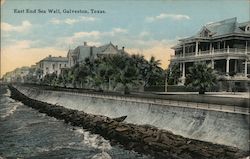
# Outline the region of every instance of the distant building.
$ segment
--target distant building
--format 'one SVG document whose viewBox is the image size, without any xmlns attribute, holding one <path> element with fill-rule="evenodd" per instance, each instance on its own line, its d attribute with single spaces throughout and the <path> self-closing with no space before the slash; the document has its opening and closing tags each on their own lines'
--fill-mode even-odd
<svg viewBox="0 0 250 159">
<path fill-rule="evenodd" d="M 93 58 L 91 59 L 98 57 L 98 56 L 102 56 L 116 54 L 121 54 L 125 52 L 123 46 L 122 49 L 118 49 L 118 46 L 114 46 L 111 42 L 108 44 L 97 47 L 95 46 L 91 46 L 87 45 L 87 42 L 84 42 L 84 45 L 77 46 L 75 49 L 70 49 L 67 54 L 68 62 L 69 67 L 71 67 L 75 65 L 76 63 L 80 63 L 84 61 L 84 59 L 88 57 L 89 58 Z"/>
<path fill-rule="evenodd" d="M 43 78 L 46 74 L 50 74 L 55 73 L 58 75 L 61 73 L 61 69 L 69 67 L 68 66 L 68 59 L 67 57 L 63 57 L 59 56 L 60 57 L 54 57 L 50 55 L 49 56 L 43 59 L 36 64 L 38 68 L 42 71 L 42 76 Z"/>
<path fill-rule="evenodd" d="M 26 66 L 19 68 L 17 68 L 14 70 L 10 72 L 7 72 L 3 77 L 3 81 L 6 82 L 19 82 L 24 83 L 25 81 L 25 77 L 29 74 L 29 70 L 30 68 Z"/>
<path fill-rule="evenodd" d="M 232 18 L 221 21 L 213 23 L 208 24 L 202 27 L 200 31 L 196 35 L 183 39 L 179 39 L 180 43 L 173 47 L 175 54 L 171 58 L 171 67 L 175 64 L 179 65 L 182 73 L 181 78 L 182 82 L 184 83 L 188 68 L 196 62 L 205 62 L 210 65 L 214 69 L 222 76 L 230 80 L 249 80 L 250 69 L 250 65 L 249 61 L 250 57 L 250 21 L 241 23 L 238 23 L 236 18 Z"/>
</svg>

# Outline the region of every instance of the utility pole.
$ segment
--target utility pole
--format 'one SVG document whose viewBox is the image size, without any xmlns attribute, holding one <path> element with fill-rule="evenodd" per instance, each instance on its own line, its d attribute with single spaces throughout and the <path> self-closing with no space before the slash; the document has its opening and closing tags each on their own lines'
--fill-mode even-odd
<svg viewBox="0 0 250 159">
<path fill-rule="evenodd" d="M 169 91 L 167 90 L 168 84 L 168 75 L 166 73 L 165 86 L 165 92 Z"/>
</svg>

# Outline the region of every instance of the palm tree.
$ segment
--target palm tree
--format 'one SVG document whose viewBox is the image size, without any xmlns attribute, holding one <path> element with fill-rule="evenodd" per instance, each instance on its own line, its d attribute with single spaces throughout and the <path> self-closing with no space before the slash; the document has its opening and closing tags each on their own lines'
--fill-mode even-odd
<svg viewBox="0 0 250 159">
<path fill-rule="evenodd" d="M 150 56 L 152 57 L 150 58 L 149 63 L 152 67 L 159 68 L 160 63 L 161 65 L 160 60 L 156 60 L 154 56 Z"/>
<path fill-rule="evenodd" d="M 155 86 L 164 84 L 165 78 L 165 74 L 164 70 L 160 67 L 160 60 L 156 60 L 154 56 L 151 56 L 150 60 L 149 61 L 149 69 L 148 74 L 149 72 L 148 85 L 151 86 Z"/>
<path fill-rule="evenodd" d="M 211 87 L 215 85 L 217 81 L 216 76 L 216 74 L 214 73 L 212 68 L 207 66 L 205 63 L 196 63 L 198 64 L 194 64 L 189 70 L 189 72 L 187 75 L 185 85 L 189 87 L 193 88 L 199 91 L 199 94 L 205 94 L 205 92 L 211 88 Z"/>
</svg>

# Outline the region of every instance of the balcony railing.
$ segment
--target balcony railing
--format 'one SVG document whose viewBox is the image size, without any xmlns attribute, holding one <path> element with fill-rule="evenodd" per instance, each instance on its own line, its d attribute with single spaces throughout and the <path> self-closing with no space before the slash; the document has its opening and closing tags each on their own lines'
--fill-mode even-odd
<svg viewBox="0 0 250 159">
<path fill-rule="evenodd" d="M 224 49 L 215 49 L 210 51 L 210 50 L 203 51 L 199 51 L 197 55 L 196 56 L 195 52 L 190 53 L 186 53 L 184 57 L 182 54 L 175 55 L 171 55 L 171 59 L 176 59 L 188 57 L 203 56 L 212 55 L 225 54 L 229 53 L 227 54 L 236 54 L 234 53 L 241 54 L 246 54 L 250 55 L 250 47 L 249 50 L 248 48 L 246 53 L 246 50 L 247 49 L 235 48 L 228 48 Z"/>
</svg>

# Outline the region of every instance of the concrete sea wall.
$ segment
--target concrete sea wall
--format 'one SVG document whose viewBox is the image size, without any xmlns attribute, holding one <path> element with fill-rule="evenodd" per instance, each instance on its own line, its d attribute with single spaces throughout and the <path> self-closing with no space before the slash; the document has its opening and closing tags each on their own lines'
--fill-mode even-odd
<svg viewBox="0 0 250 159">
<path fill-rule="evenodd" d="M 94 97 L 86 94 L 81 94 L 65 92 L 49 91 L 20 86 L 15 86 L 19 91 L 31 98 L 49 103 L 63 106 L 67 108 L 81 110 L 87 113 L 107 116 L 113 118 L 127 115 L 127 117 L 125 121 L 129 123 L 140 124 L 149 124 L 165 130 L 171 131 L 175 134 L 184 136 L 184 137 L 221 144 L 238 147 L 239 149 L 249 150 L 249 115 L 246 114 L 223 112 L 209 110 L 180 107 L 161 105 L 137 101 L 127 101 L 125 96 L 123 100 L 119 100 Z"/>
<path fill-rule="evenodd" d="M 183 137 L 172 133 L 168 131 L 151 126 L 147 125 L 139 125 L 122 122 L 126 117 L 125 116 L 118 118 L 110 118 L 105 116 L 88 114 L 82 111 L 66 108 L 62 106 L 55 105 L 29 98 L 23 94 L 13 87 L 9 85 L 9 89 L 11 90 L 11 98 L 21 101 L 25 105 L 37 110 L 41 113 L 45 113 L 49 116 L 54 117 L 74 126 L 79 126 L 90 131 L 90 132 L 102 135 L 103 137 L 107 139 L 114 144 L 118 143 L 119 145 L 123 145 L 123 148 L 135 150 L 137 152 L 145 154 L 148 154 L 153 157 L 158 159 L 162 158 L 177 159 L 183 159 L 181 158 L 190 159 L 215 159 L 219 158 L 230 159 L 237 159 L 246 157 L 249 153 L 233 147 L 215 144 L 208 142 L 204 142 Z"/>
</svg>

